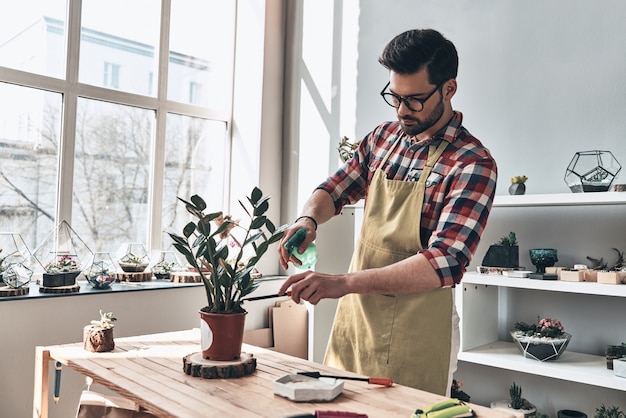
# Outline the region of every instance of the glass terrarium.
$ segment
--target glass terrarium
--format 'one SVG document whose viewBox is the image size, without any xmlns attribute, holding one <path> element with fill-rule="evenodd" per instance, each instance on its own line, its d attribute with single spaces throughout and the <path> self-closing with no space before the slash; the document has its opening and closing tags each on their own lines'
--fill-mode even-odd
<svg viewBox="0 0 626 418">
<path fill-rule="evenodd" d="M 108 289 L 116 279 L 116 266 L 108 252 L 95 252 L 86 264 L 83 274 L 88 282 L 96 289 Z"/>
<path fill-rule="evenodd" d="M 117 253 L 118 263 L 121 269 L 125 272 L 143 272 L 149 264 L 150 259 L 143 243 L 128 243 L 120 246 L 120 248 Z"/>
<path fill-rule="evenodd" d="M 62 221 L 36 249 L 34 254 L 44 269 L 42 284 L 45 287 L 49 287 L 72 286 L 76 284 L 76 277 L 81 273 L 82 267 L 82 261 L 90 258 L 93 253 L 80 237 L 76 233 L 66 221 Z"/>
<path fill-rule="evenodd" d="M 161 280 L 170 280 L 170 272 L 176 272 L 185 270 L 185 268 L 181 265 L 175 252 L 171 251 L 162 251 L 160 255 L 159 261 L 152 266 L 151 270 L 156 279 Z"/>
<path fill-rule="evenodd" d="M 576 193 L 583 192 L 597 192 L 608 191 L 612 183 L 621 169 L 621 165 L 610 151 L 604 151 L 594 150 L 588 151 L 576 152 L 574 156 L 567 167 L 564 180 L 572 192 Z"/>
<path fill-rule="evenodd" d="M 0 276 L 5 284 L 11 288 L 19 288 L 27 286 L 31 280 L 33 272 L 38 264 L 23 240 L 20 234 L 11 232 L 0 232 Z"/>
</svg>

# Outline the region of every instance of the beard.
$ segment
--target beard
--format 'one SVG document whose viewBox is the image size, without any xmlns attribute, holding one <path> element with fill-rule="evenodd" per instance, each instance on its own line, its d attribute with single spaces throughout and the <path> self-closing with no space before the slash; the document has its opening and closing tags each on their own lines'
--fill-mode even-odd
<svg viewBox="0 0 626 418">
<path fill-rule="evenodd" d="M 441 97 L 435 108 L 424 120 L 420 120 L 411 116 L 405 116 L 399 119 L 399 121 L 403 130 L 406 134 L 411 136 L 415 136 L 422 133 L 430 128 L 438 122 L 443 115 L 444 111 L 444 105 Z M 404 123 L 407 121 L 413 122 L 409 124 Z"/>
</svg>

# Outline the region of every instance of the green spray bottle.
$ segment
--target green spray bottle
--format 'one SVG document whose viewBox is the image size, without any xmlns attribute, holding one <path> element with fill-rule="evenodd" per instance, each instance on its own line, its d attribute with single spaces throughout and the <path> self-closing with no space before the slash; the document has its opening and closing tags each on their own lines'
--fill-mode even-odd
<svg viewBox="0 0 626 418">
<path fill-rule="evenodd" d="M 317 251 L 315 243 L 311 243 L 302 254 L 298 254 L 298 248 L 305 238 L 307 232 L 307 228 L 301 228 L 283 245 L 291 255 L 300 260 L 302 264 L 300 266 L 294 265 L 298 268 L 303 269 L 310 269 L 317 263 Z"/>
</svg>

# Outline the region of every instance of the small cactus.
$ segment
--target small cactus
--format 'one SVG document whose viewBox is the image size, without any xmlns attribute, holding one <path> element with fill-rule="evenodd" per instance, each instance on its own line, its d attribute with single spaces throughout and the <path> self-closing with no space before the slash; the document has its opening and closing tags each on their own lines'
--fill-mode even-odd
<svg viewBox="0 0 626 418">
<path fill-rule="evenodd" d="M 509 390 L 510 397 L 511 401 L 511 407 L 514 409 L 521 409 L 524 403 L 523 401 L 522 394 L 522 390 L 521 386 L 517 386 L 515 382 L 514 381 Z"/>
</svg>

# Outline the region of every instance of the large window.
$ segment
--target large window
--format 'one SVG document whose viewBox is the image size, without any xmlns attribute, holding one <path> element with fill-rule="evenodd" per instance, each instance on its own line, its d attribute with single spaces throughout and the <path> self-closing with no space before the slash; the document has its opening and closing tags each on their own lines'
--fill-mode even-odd
<svg viewBox="0 0 626 418">
<path fill-rule="evenodd" d="M 61 220 L 67 220 L 80 237 L 92 250 L 114 253 L 121 243 L 140 242 L 155 250 L 167 248 L 171 243 L 164 232 L 181 230 L 186 217 L 175 215 L 183 209 L 177 198 L 198 194 L 211 197 L 212 209 L 223 209 L 229 182 L 228 172 L 236 2 L 217 0 L 23 0 L 0 14 L 0 230 L 21 233 L 32 251 Z"/>
</svg>

